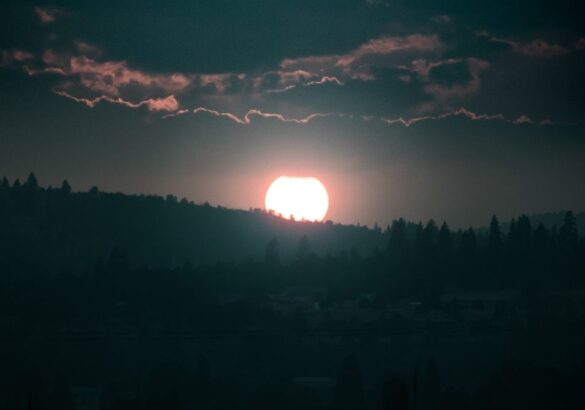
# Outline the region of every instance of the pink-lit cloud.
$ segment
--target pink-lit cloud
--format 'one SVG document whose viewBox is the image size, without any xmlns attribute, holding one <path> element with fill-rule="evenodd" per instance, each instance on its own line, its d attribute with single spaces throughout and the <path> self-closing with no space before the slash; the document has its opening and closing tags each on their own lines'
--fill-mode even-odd
<svg viewBox="0 0 585 410">
<path fill-rule="evenodd" d="M 408 127 L 421 122 L 442 120 L 454 117 L 461 117 L 473 121 L 501 121 L 512 124 L 519 125 L 552 125 L 556 123 L 549 119 L 545 119 L 541 121 L 535 121 L 526 115 L 522 115 L 514 119 L 507 118 L 502 114 L 479 114 L 463 108 L 459 108 L 459 109 L 436 115 L 429 115 L 417 117 L 405 118 L 401 117 L 395 118 L 381 118 L 381 121 L 390 125 L 400 125 Z"/>
<path fill-rule="evenodd" d="M 434 95 L 439 100 L 444 100 L 452 98 L 463 98 L 475 93 L 480 89 L 481 82 L 479 74 L 490 66 L 486 61 L 473 58 L 469 58 L 464 60 L 467 64 L 470 76 L 469 80 L 463 83 L 456 83 L 451 85 L 439 84 L 429 84 L 425 85 L 424 90 L 428 93 Z"/>
<path fill-rule="evenodd" d="M 491 37 L 490 40 L 494 42 L 505 44 L 511 47 L 516 52 L 531 57 L 554 57 L 564 55 L 570 52 L 569 48 L 556 44 L 551 44 L 541 39 L 536 39 L 530 42 L 526 43 L 495 37 Z"/>
<path fill-rule="evenodd" d="M 151 74 L 138 70 L 129 68 L 126 62 L 122 61 L 113 61 L 99 62 L 84 56 L 76 56 L 69 59 L 69 66 L 65 68 L 69 74 L 79 76 L 81 84 L 90 90 L 98 92 L 102 92 L 112 96 L 117 96 L 120 92 L 121 88 L 134 84 L 143 88 L 160 90 L 170 93 L 174 93 L 182 91 L 189 87 L 192 81 L 190 77 L 180 73 L 162 74 Z"/>
<path fill-rule="evenodd" d="M 421 80 L 425 84 L 423 88 L 426 93 L 434 96 L 437 101 L 444 102 L 448 100 L 464 98 L 477 92 L 481 86 L 481 72 L 485 70 L 489 67 L 489 62 L 474 58 L 464 58 L 466 59 L 453 58 L 444 60 L 430 62 L 424 59 L 413 60 L 410 66 L 400 66 L 404 70 L 409 70 L 417 74 Z M 439 67 L 455 65 L 456 64 L 466 64 L 470 78 L 465 81 L 451 84 L 438 83 L 433 81 L 430 75 L 432 70 Z M 435 104 L 432 103 L 427 106 L 427 110 L 433 109 Z"/>
<path fill-rule="evenodd" d="M 283 59 L 280 65 L 281 70 L 287 72 L 301 71 L 333 77 L 339 79 L 343 77 L 357 79 L 364 81 L 371 81 L 375 79 L 372 69 L 378 67 L 388 67 L 393 66 L 397 63 L 389 58 L 401 53 L 434 53 L 446 48 L 437 35 L 429 35 L 415 34 L 407 36 L 384 36 L 370 40 L 348 53 L 341 54 L 322 55 Z"/>
<path fill-rule="evenodd" d="M 72 100 L 76 102 L 84 104 L 88 107 L 93 108 L 98 104 L 102 102 L 106 102 L 135 109 L 145 106 L 149 111 L 156 112 L 171 112 L 175 111 L 179 108 L 179 104 L 174 95 L 170 95 L 164 98 L 151 98 L 135 103 L 125 100 L 119 97 L 114 98 L 104 95 L 94 98 L 86 98 L 73 96 L 73 95 L 64 91 L 56 91 L 56 94 Z"/>
<path fill-rule="evenodd" d="M 229 87 L 236 81 L 244 81 L 246 78 L 246 74 L 242 73 L 220 73 L 218 74 L 200 74 L 198 77 L 199 81 L 198 85 L 205 88 L 212 87 L 216 94 L 222 94 L 226 92 Z"/>
<path fill-rule="evenodd" d="M 53 7 L 42 7 L 38 6 L 34 8 L 34 12 L 42 24 L 47 24 L 55 22 L 57 18 L 67 13 L 62 9 L 57 8 Z"/>
<path fill-rule="evenodd" d="M 282 113 L 266 112 L 256 109 L 248 110 L 244 116 L 239 116 L 233 113 L 216 110 L 204 107 L 198 107 L 192 110 L 183 109 L 163 116 L 164 119 L 192 114 L 208 114 L 215 117 L 225 118 L 242 125 L 250 125 L 254 117 L 258 117 L 272 119 L 282 122 L 286 122 L 300 124 L 307 124 L 318 118 L 333 117 L 339 118 L 358 119 L 364 122 L 380 121 L 389 125 L 400 125 L 405 127 L 409 127 L 421 122 L 445 120 L 445 119 L 458 117 L 471 121 L 499 121 L 511 124 L 520 125 L 526 124 L 539 126 L 546 125 L 553 125 L 557 123 L 547 119 L 539 121 L 535 121 L 524 114 L 514 119 L 509 119 L 500 113 L 494 114 L 483 114 L 477 113 L 462 107 L 458 109 L 434 115 L 428 115 L 408 118 L 400 117 L 395 118 L 383 117 L 378 117 L 371 115 L 362 115 L 356 116 L 345 113 L 314 113 L 304 117 L 297 118 L 289 117 Z"/>
<path fill-rule="evenodd" d="M 204 107 L 198 107 L 190 111 L 188 110 L 181 110 L 163 117 L 164 118 L 168 118 L 180 116 L 190 113 L 195 114 L 208 114 L 213 116 L 226 118 L 236 123 L 243 125 L 250 125 L 254 117 L 259 117 L 269 119 L 273 119 L 282 122 L 301 124 L 306 124 L 318 118 L 331 117 L 342 117 L 347 116 L 346 114 L 336 113 L 313 113 L 303 117 L 296 118 L 288 117 L 281 113 L 266 112 L 256 109 L 251 109 L 247 111 L 243 117 L 237 115 L 230 112 L 224 112 Z"/>
<path fill-rule="evenodd" d="M 81 40 L 75 40 L 74 42 L 73 40 L 73 45 L 77 51 L 83 55 L 100 56 L 102 55 L 102 50 L 98 47 L 96 46 Z"/>
<path fill-rule="evenodd" d="M 297 70 L 293 72 L 285 72 L 281 71 L 268 73 L 268 75 L 276 75 L 278 79 L 278 83 L 277 88 L 269 88 L 265 91 L 268 93 L 281 93 L 300 87 L 306 87 L 317 86 L 325 84 L 334 84 L 341 87 L 344 83 L 335 76 L 323 75 L 317 75 L 301 70 Z M 258 77 L 255 82 L 256 87 L 263 91 L 264 87 L 262 83 L 266 75 Z"/>
<path fill-rule="evenodd" d="M 61 69 L 56 67 L 35 68 L 25 64 L 22 66 L 22 70 L 29 76 L 34 76 L 46 74 L 52 75 L 67 76 L 67 73 Z"/>
<path fill-rule="evenodd" d="M 9 66 L 15 64 L 25 62 L 34 59 L 34 54 L 18 49 L 14 49 L 12 50 L 2 50 L 0 53 L 0 66 Z"/>
<path fill-rule="evenodd" d="M 450 23 L 452 21 L 450 16 L 445 14 L 440 14 L 442 15 L 438 15 L 431 17 L 431 19 L 433 22 L 446 24 L 446 23 Z"/>
<path fill-rule="evenodd" d="M 534 121 L 529 117 L 525 115 L 522 115 L 512 121 L 512 123 L 517 124 L 534 124 Z"/>
</svg>

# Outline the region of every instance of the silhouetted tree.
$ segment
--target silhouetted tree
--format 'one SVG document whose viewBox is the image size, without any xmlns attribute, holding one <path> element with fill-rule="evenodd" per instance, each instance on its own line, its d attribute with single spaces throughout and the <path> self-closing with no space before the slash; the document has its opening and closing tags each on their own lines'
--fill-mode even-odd
<svg viewBox="0 0 585 410">
<path fill-rule="evenodd" d="M 439 401 L 441 390 L 441 383 L 437 365 L 434 359 L 430 359 L 426 364 L 420 386 L 421 408 L 424 410 L 432 410 L 436 409 Z"/>
<path fill-rule="evenodd" d="M 450 258 L 453 251 L 453 242 L 451 232 L 446 222 L 443 222 L 437 236 L 437 249 L 442 258 L 446 259 Z"/>
<path fill-rule="evenodd" d="M 129 267 L 129 263 L 127 251 L 117 246 L 114 246 L 111 251 L 108 260 L 107 264 L 110 272 L 115 273 L 119 273 L 127 271 Z"/>
<path fill-rule="evenodd" d="M 211 368 L 207 358 L 203 355 L 201 355 L 198 360 L 195 370 L 195 402 L 198 404 L 196 408 L 201 409 L 206 409 L 211 408 L 213 399 L 212 382 Z"/>
<path fill-rule="evenodd" d="M 147 384 L 147 400 L 145 408 L 149 410 L 168 409 L 176 409 L 193 408 L 193 393 L 192 384 L 193 380 L 189 376 L 189 372 L 181 364 L 168 362 L 166 363 L 159 363 L 152 368 L 150 372 Z"/>
<path fill-rule="evenodd" d="M 350 353 L 343 361 L 339 370 L 335 390 L 335 410 L 359 410 L 364 408 L 364 394 L 362 374 L 355 355 Z"/>
<path fill-rule="evenodd" d="M 500 255 L 502 248 L 502 235 L 498 218 L 494 214 L 490 222 L 490 227 L 488 241 L 488 249 L 491 257 L 497 257 Z"/>
<path fill-rule="evenodd" d="M 477 243 L 476 236 L 474 231 L 471 227 L 464 231 L 461 237 L 460 250 L 463 257 L 467 260 L 471 260 L 475 255 L 477 247 Z"/>
<path fill-rule="evenodd" d="M 463 388 L 458 388 L 448 387 L 442 395 L 439 407 L 440 410 L 468 410 L 473 408 L 471 402 L 471 398 L 468 392 Z"/>
<path fill-rule="evenodd" d="M 307 236 L 303 235 L 300 240 L 299 243 L 296 256 L 299 261 L 308 261 L 313 255 L 308 238 Z"/>
<path fill-rule="evenodd" d="M 541 222 L 537 227 L 534 232 L 533 239 L 533 247 L 536 257 L 540 259 L 548 252 L 552 246 L 549 232 Z"/>
<path fill-rule="evenodd" d="M 402 266 L 407 262 L 409 254 L 409 243 L 406 230 L 406 223 L 404 219 L 393 220 L 390 231 L 388 246 L 388 252 L 391 263 L 396 266 Z"/>
<path fill-rule="evenodd" d="M 266 248 L 265 255 L 265 261 L 266 265 L 272 268 L 279 268 L 281 264 L 279 249 L 279 244 L 277 238 L 272 238 L 274 239 L 270 240 Z"/>
<path fill-rule="evenodd" d="M 521 215 L 517 221 L 516 228 L 516 232 L 517 250 L 523 254 L 525 254 L 530 250 L 532 231 L 530 219 L 527 215 Z"/>
<path fill-rule="evenodd" d="M 61 192 L 65 194 L 69 194 L 71 191 L 71 187 L 68 181 L 66 180 L 65 179 L 62 183 L 60 190 Z"/>
<path fill-rule="evenodd" d="M 10 184 L 7 178 L 4 176 L 0 185 L 0 190 L 7 191 L 10 189 Z"/>
<path fill-rule="evenodd" d="M 425 251 L 425 243 L 426 239 L 425 234 L 425 230 L 421 221 L 416 226 L 415 230 L 414 243 L 414 254 L 415 262 L 420 260 Z"/>
<path fill-rule="evenodd" d="M 38 189 L 38 182 L 35 175 L 31 172 L 28 177 L 27 180 L 24 185 L 28 189 L 33 191 L 37 189 Z"/>
<path fill-rule="evenodd" d="M 564 218 L 564 222 L 559 231 L 559 244 L 561 251 L 566 252 L 572 252 L 576 250 L 579 238 L 576 223 L 576 219 L 572 211 L 567 211 Z"/>
<path fill-rule="evenodd" d="M 387 375 L 384 377 L 383 390 L 383 410 L 409 410 L 409 395 L 407 383 L 404 380 Z"/>
</svg>

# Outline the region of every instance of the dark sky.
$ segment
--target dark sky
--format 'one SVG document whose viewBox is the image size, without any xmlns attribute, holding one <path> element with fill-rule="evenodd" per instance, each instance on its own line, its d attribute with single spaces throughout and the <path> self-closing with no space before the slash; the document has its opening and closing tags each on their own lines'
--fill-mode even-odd
<svg viewBox="0 0 585 410">
<path fill-rule="evenodd" d="M 447 220 L 454 227 L 485 224 L 494 212 L 504 219 L 522 213 L 585 209 L 585 43 L 584 14 L 575 1 L 362 0 L 256 1 L 61 1 L 45 3 L 18 0 L 0 4 L 0 175 L 21 179 L 34 170 L 42 185 L 57 185 L 66 177 L 76 189 L 85 190 L 96 184 L 102 190 L 136 193 L 174 194 L 191 200 L 239 208 L 262 207 L 266 188 L 279 175 L 315 176 L 323 181 L 332 197 L 328 218 L 345 223 L 386 224 L 394 218 Z"/>
</svg>

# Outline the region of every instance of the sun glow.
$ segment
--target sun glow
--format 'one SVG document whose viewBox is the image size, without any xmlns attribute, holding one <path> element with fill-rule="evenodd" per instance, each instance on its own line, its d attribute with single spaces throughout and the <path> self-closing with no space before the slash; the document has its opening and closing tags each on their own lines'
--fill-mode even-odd
<svg viewBox="0 0 585 410">
<path fill-rule="evenodd" d="M 322 221 L 326 216 L 329 205 L 329 199 L 327 191 L 324 185 L 317 179 L 313 177 L 297 177 L 281 176 L 272 182 L 266 193 L 265 202 L 265 206 L 266 210 L 271 211 L 285 218 L 289 219 L 313 221 Z"/>
</svg>

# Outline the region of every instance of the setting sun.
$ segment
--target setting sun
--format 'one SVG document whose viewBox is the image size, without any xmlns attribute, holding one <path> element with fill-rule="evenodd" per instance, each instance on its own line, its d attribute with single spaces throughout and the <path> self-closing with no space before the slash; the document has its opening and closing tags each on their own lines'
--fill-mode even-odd
<svg viewBox="0 0 585 410">
<path fill-rule="evenodd" d="M 324 185 L 317 179 L 313 177 L 297 177 L 281 176 L 272 182 L 266 193 L 265 202 L 265 206 L 268 211 L 272 211 L 288 219 L 294 218 L 296 220 L 321 221 L 325 218 L 329 205 L 329 199 L 327 191 Z"/>
</svg>

